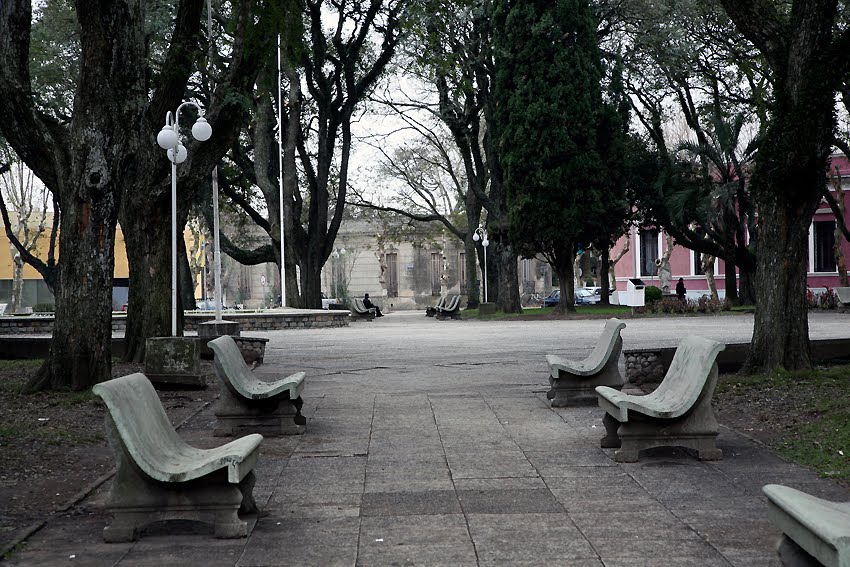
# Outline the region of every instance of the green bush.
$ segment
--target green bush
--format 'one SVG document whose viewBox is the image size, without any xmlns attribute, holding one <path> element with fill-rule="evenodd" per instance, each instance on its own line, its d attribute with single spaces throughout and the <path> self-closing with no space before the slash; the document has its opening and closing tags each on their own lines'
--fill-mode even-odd
<svg viewBox="0 0 850 567">
<path fill-rule="evenodd" d="M 33 305 L 33 313 L 51 313 L 55 311 L 54 304 L 46 303 L 40 303 Z"/>
<path fill-rule="evenodd" d="M 648 304 L 654 303 L 662 299 L 663 294 L 661 289 L 655 286 L 645 286 L 645 303 Z"/>
</svg>

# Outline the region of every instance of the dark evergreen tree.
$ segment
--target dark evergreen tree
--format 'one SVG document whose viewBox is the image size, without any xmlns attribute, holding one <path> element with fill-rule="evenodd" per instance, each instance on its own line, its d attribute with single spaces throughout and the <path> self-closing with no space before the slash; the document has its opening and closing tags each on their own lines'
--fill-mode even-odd
<svg viewBox="0 0 850 567">
<path fill-rule="evenodd" d="M 561 297 L 573 298 L 573 262 L 578 244 L 588 244 L 595 228 L 594 223 L 602 218 L 602 193 L 603 171 L 598 145 L 602 99 L 600 83 L 602 73 L 594 17 L 585 0 L 498 0 L 494 9 L 494 35 L 496 74 L 494 126 L 499 134 L 501 163 L 508 196 L 511 238 L 520 253 L 527 257 L 541 253 L 553 267 L 561 283 Z M 560 302 L 560 310 L 574 310 L 573 301 Z"/>
</svg>

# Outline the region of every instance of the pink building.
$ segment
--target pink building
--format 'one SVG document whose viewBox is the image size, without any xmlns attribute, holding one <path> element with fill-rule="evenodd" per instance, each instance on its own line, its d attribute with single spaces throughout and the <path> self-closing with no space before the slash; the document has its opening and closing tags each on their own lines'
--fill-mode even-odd
<svg viewBox="0 0 850 567">
<path fill-rule="evenodd" d="M 617 291 L 625 291 L 628 278 L 640 278 L 648 285 L 661 286 L 654 260 L 663 257 L 666 239 L 663 228 L 633 226 L 615 245 L 611 251 L 611 257 L 615 257 L 624 247 L 626 239 L 630 239 L 629 251 L 616 263 L 615 272 Z M 809 235 L 808 286 L 815 291 L 839 285 L 834 251 L 836 222 L 832 210 L 824 200 L 813 217 Z M 670 269 L 672 273 L 671 291 L 679 278 L 683 277 L 690 299 L 709 293 L 707 280 L 701 269 L 699 254 L 682 246 L 674 245 L 670 258 Z M 850 161 L 842 154 L 834 154 L 832 158 L 831 170 L 839 172 L 847 206 L 845 212 L 845 224 L 850 225 L 850 203 L 847 198 L 850 191 Z M 723 297 L 725 293 L 725 263 L 718 258 L 715 263 L 715 280 L 719 295 Z M 841 247 L 850 265 L 850 243 L 842 238 Z"/>
</svg>

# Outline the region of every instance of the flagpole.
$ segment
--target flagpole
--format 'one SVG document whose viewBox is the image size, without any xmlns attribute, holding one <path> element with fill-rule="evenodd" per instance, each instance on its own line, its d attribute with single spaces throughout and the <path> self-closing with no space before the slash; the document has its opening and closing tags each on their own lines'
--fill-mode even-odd
<svg viewBox="0 0 850 567">
<path fill-rule="evenodd" d="M 281 84 L 282 84 L 281 65 L 281 37 L 278 33 L 277 42 L 277 62 L 278 70 L 277 86 L 278 108 L 278 117 L 279 167 L 279 208 L 280 212 L 279 216 L 280 232 L 280 275 L 281 297 L 281 307 L 286 307 L 285 272 L 285 248 L 284 225 L 285 220 L 284 209 L 283 161 L 282 103 Z"/>
</svg>

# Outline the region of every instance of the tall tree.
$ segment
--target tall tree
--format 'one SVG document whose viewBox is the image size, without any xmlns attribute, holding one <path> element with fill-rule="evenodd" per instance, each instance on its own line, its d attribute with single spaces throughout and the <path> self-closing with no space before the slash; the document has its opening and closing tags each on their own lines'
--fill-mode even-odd
<svg viewBox="0 0 850 567">
<path fill-rule="evenodd" d="M 573 260 L 579 243 L 587 244 L 588 224 L 599 216 L 602 184 L 602 165 L 598 149 L 601 97 L 601 68 L 594 17 L 584 0 L 561 0 L 546 3 L 533 0 L 501 1 L 495 3 L 494 15 L 496 62 L 496 79 L 493 96 L 496 102 L 495 124 L 499 134 L 501 160 L 508 197 L 512 240 L 525 256 L 542 253 L 553 267 L 561 283 L 560 311 L 573 311 Z"/>
<path fill-rule="evenodd" d="M 759 50 L 769 65 L 773 87 L 769 124 L 755 164 L 751 187 L 758 209 L 759 232 L 756 280 L 757 307 L 751 350 L 745 366 L 749 372 L 768 371 L 781 367 L 789 369 L 808 368 L 812 363 L 809 343 L 806 298 L 808 229 L 822 196 L 830 150 L 834 140 L 836 95 L 850 71 L 850 29 L 839 24 L 838 0 L 792 0 L 789 4 L 767 0 L 720 0 L 736 26 Z"/>
<path fill-rule="evenodd" d="M 147 94 L 144 89 L 144 66 L 137 64 L 145 55 L 142 2 L 130 0 L 105 3 L 76 2 L 82 63 L 70 121 L 65 125 L 42 109 L 34 98 L 29 66 L 33 8 L 28 0 L 11 0 L 0 3 L 0 100 L 0 131 L 16 152 L 56 196 L 62 212 L 60 240 L 61 255 L 54 332 L 49 354 L 34 386 L 81 389 L 111 376 L 111 293 L 114 258 L 114 234 L 124 186 L 129 180 L 141 176 L 134 158 L 142 142 L 139 135 Z"/>
</svg>

